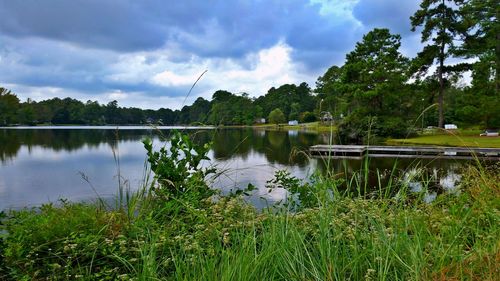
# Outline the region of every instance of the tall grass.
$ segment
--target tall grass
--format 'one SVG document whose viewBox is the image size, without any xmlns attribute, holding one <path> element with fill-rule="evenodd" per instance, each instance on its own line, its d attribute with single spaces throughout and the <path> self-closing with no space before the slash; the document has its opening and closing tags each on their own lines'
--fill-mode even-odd
<svg viewBox="0 0 500 281">
<path fill-rule="evenodd" d="M 127 204 L 134 207 L 135 220 L 128 220 L 125 210 L 103 210 L 92 205 L 68 204 L 61 207 L 45 206 L 36 212 L 27 210 L 12 212 L 4 223 L 9 235 L 4 240 L 4 279 L 13 279 L 50 277 L 54 279 L 73 277 L 148 280 L 162 279 L 179 280 L 446 280 L 499 280 L 498 264 L 500 256 L 500 192 L 498 167 L 489 169 L 469 167 L 460 195 L 443 194 L 429 204 L 414 196 L 364 198 L 352 193 L 340 192 L 336 182 L 327 178 L 318 179 L 313 185 L 316 190 L 332 190 L 334 196 L 327 192 L 316 192 L 317 202 L 309 207 L 293 211 L 286 208 L 270 209 L 258 212 L 238 198 L 223 198 L 215 202 L 207 199 L 202 205 L 192 206 L 193 202 L 177 202 L 190 207 L 169 217 L 154 216 L 159 208 L 173 208 L 150 197 L 140 197 L 139 204 Z"/>
<path fill-rule="evenodd" d="M 420 194 L 410 193 L 407 181 L 395 181 L 396 164 L 390 173 L 389 182 L 383 183 L 381 172 L 377 172 L 378 186 L 374 191 L 368 185 L 369 161 L 365 159 L 360 172 L 341 178 L 333 172 L 314 176 L 312 181 L 304 184 L 284 173 L 277 182 L 299 201 L 299 205 L 284 204 L 257 211 L 237 195 L 200 197 L 198 193 L 188 194 L 209 186 L 188 186 L 186 194 L 163 193 L 161 181 L 149 178 L 150 172 L 146 163 L 143 185 L 137 192 L 131 192 L 119 175 L 119 194 L 114 208 L 110 208 L 101 200 L 94 204 L 64 202 L 61 206 L 45 205 L 38 209 L 28 209 L 9 212 L 0 224 L 0 279 L 11 280 L 49 279 L 54 280 L 80 279 L 91 280 L 446 280 L 500 280 L 500 166 L 484 167 L 479 164 L 466 169 L 459 194 L 442 193 L 431 204 L 424 201 L 423 197 L 430 179 L 425 180 Z M 196 179 L 182 184 L 204 184 Z M 119 154 L 116 150 L 115 160 L 119 169 Z"/>
</svg>

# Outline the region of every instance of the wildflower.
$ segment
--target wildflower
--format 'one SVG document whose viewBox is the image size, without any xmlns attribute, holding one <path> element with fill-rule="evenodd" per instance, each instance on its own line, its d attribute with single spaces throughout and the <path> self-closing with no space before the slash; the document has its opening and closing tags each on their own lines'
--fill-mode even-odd
<svg viewBox="0 0 500 281">
<path fill-rule="evenodd" d="M 229 237 L 229 233 L 227 232 L 226 231 L 223 235 L 223 242 L 224 244 L 228 244 L 230 240 Z"/>
<path fill-rule="evenodd" d="M 373 277 L 375 273 L 375 270 L 373 269 L 368 269 L 364 277 L 365 277 L 365 280 L 372 280 Z"/>
<path fill-rule="evenodd" d="M 62 267 L 62 266 L 57 263 L 53 263 L 55 264 L 51 264 L 51 267 L 54 269 L 58 269 Z"/>
<path fill-rule="evenodd" d="M 128 280 L 129 278 L 128 274 L 123 274 L 116 276 L 119 278 L 117 279 L 124 280 Z"/>
</svg>

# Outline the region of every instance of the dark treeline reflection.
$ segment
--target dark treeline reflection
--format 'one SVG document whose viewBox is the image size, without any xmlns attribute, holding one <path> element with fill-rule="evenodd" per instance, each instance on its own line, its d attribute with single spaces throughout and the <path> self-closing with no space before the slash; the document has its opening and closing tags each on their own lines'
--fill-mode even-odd
<svg viewBox="0 0 500 281">
<path fill-rule="evenodd" d="M 258 153 L 264 155 L 269 163 L 292 164 L 303 166 L 307 165 L 307 157 L 299 151 L 306 152 L 310 146 L 321 142 L 320 138 L 318 134 L 293 131 L 270 131 L 246 129 L 242 130 L 235 129 L 233 130 L 225 130 L 217 131 L 213 137 L 213 150 L 215 159 L 228 159 L 236 155 L 245 159 L 251 153 Z"/>
<path fill-rule="evenodd" d="M 185 132 L 191 135 L 196 143 L 201 144 L 212 142 L 213 155 L 215 159 L 227 159 L 238 156 L 244 159 L 251 153 L 263 154 L 270 163 L 291 164 L 302 166 L 307 165 L 307 158 L 300 151 L 307 151 L 309 146 L 322 142 L 319 134 L 290 131 L 270 131 L 247 129 L 225 129 L 223 130 L 186 130 Z M 76 129 L 0 129 L 0 158 L 2 162 L 14 158 L 23 146 L 30 148 L 37 146 L 57 151 L 75 151 L 80 149 L 84 146 L 91 147 L 96 147 L 102 144 L 107 144 L 112 148 L 119 142 L 138 142 L 147 137 L 152 137 L 157 141 L 162 140 L 168 140 L 171 130 L 157 130 L 152 129 L 144 130 Z"/>
<path fill-rule="evenodd" d="M 235 159 L 249 160 L 253 164 L 255 156 L 263 157 L 268 164 L 278 164 L 286 166 L 306 167 L 311 164 L 307 155 L 308 148 L 314 144 L 328 143 L 329 135 L 294 131 L 272 131 L 248 129 L 196 130 L 185 130 L 184 132 L 190 135 L 194 142 L 199 144 L 212 143 L 213 160 L 220 161 Z M 138 129 L 115 130 L 111 129 L 0 129 L 0 161 L 14 160 L 23 146 L 30 149 L 38 146 L 53 151 L 75 151 L 96 148 L 103 144 L 108 145 L 110 153 L 113 148 L 120 143 L 134 143 L 135 154 L 141 154 L 141 140 L 147 137 L 153 138 L 157 147 L 161 146 L 163 141 L 167 141 L 172 130 Z M 365 160 L 358 160 L 354 159 L 328 160 L 317 158 L 312 162 L 316 162 L 315 169 L 324 174 L 328 172 L 347 181 L 357 181 L 371 190 L 380 185 L 385 185 L 394 179 L 411 181 L 415 180 L 426 181 L 432 186 L 440 186 L 439 180 L 460 173 L 459 169 L 466 161 L 461 161 L 446 159 L 437 159 L 376 158 Z M 352 176 L 356 174 L 362 175 L 356 178 Z"/>
<path fill-rule="evenodd" d="M 80 172 L 84 173 L 97 189 L 99 194 L 114 194 L 116 190 L 117 167 L 133 187 L 139 187 L 142 182 L 146 153 L 141 142 L 146 137 L 151 137 L 157 150 L 164 145 L 168 146 L 168 140 L 172 130 L 138 129 L 128 127 L 120 129 L 86 128 L 0 129 L 0 209 L 10 206 L 24 206 L 32 204 L 38 204 L 58 198 L 78 199 L 96 196 L 82 178 Z M 224 191 L 246 187 L 250 182 L 259 188 L 250 200 L 256 205 L 263 204 L 259 198 L 263 197 L 270 202 L 276 202 L 285 198 L 286 192 L 277 191 L 269 193 L 265 185 L 273 176 L 276 170 L 286 169 L 294 176 L 307 181 L 312 173 L 331 174 L 355 187 L 359 185 L 361 193 L 379 191 L 378 187 L 386 187 L 389 182 L 393 183 L 392 192 L 397 192 L 402 185 L 416 192 L 424 191 L 430 200 L 441 192 L 454 189 L 459 184 L 463 170 L 463 164 L 471 161 L 459 161 L 448 159 L 410 159 L 374 158 L 365 160 L 345 159 L 330 160 L 318 158 L 308 159 L 307 153 L 309 146 L 328 143 L 329 135 L 294 131 L 275 131 L 257 130 L 250 129 L 191 129 L 183 130 L 198 144 L 213 143 L 210 156 L 223 175 L 214 180 L 213 186 Z M 119 159 L 117 163 L 113 152 L 117 152 Z"/>
<path fill-rule="evenodd" d="M 96 147 L 103 143 L 108 144 L 112 147 L 115 146 L 118 140 L 139 140 L 144 136 L 144 132 L 140 132 L 140 130 L 125 130 L 117 132 L 116 130 L 99 130 L 73 129 L 0 129 L 0 160 L 5 161 L 14 158 L 22 146 L 30 147 L 38 146 L 50 149 L 56 151 L 75 151 L 85 146 Z"/>
</svg>

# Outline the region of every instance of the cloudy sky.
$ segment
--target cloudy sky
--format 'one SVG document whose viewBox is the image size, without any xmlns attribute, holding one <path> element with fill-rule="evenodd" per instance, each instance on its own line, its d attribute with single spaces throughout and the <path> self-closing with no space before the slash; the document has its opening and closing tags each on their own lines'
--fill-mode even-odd
<svg viewBox="0 0 500 281">
<path fill-rule="evenodd" d="M 199 96 L 209 99 L 215 90 L 222 89 L 237 93 L 245 92 L 252 96 L 264 95 L 269 88 L 287 83 L 300 83 L 304 81 L 311 85 L 333 64 L 342 65 L 346 55 L 363 35 L 375 27 L 384 27 L 402 35 L 402 52 L 409 57 L 414 57 L 421 47 L 419 34 L 410 31 L 409 17 L 418 9 L 419 0 L 160 0 L 0 0 L 0 87 L 11 89 L 24 101 L 28 98 L 39 100 L 55 97 L 71 97 L 84 101 L 91 99 L 104 103 L 117 99 L 120 106 L 131 106 L 156 109 L 162 107 L 181 108 L 187 93 L 200 74 L 207 70 L 185 103 L 190 104 Z"/>
</svg>

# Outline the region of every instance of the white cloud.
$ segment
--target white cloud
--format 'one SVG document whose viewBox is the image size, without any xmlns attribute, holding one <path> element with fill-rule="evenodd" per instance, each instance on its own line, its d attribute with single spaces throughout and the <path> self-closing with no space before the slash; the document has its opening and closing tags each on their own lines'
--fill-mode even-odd
<svg viewBox="0 0 500 281">
<path fill-rule="evenodd" d="M 310 4 L 316 4 L 320 5 L 320 14 L 323 16 L 334 16 L 342 19 L 346 19 L 355 20 L 355 18 L 352 13 L 354 7 L 360 0 L 310 0 Z"/>
<path fill-rule="evenodd" d="M 255 64 L 250 69 L 246 69 L 232 61 L 227 61 L 215 68 L 208 77 L 212 85 L 219 84 L 223 88 L 235 92 L 246 92 L 253 96 L 257 96 L 265 94 L 270 87 L 277 86 L 287 83 L 299 83 L 305 80 L 310 80 L 310 77 L 305 77 L 299 73 L 301 66 L 293 62 L 291 58 L 292 48 L 281 42 L 269 48 L 261 50 L 258 53 L 249 55 L 249 60 L 254 60 Z"/>
<path fill-rule="evenodd" d="M 196 97 L 202 96 L 208 100 L 217 89 L 224 89 L 235 93 L 245 92 L 252 96 L 259 96 L 265 94 L 270 87 L 277 87 L 286 83 L 296 83 L 307 82 L 311 84 L 319 74 L 312 75 L 303 73 L 303 66 L 299 63 L 293 61 L 291 57 L 293 52 L 292 48 L 283 42 L 279 42 L 272 47 L 248 54 L 243 60 L 219 58 L 202 59 L 193 55 L 191 60 L 184 62 L 173 62 L 168 57 L 169 49 L 160 50 L 147 53 L 143 52 L 134 54 L 122 55 L 117 63 L 110 68 L 116 71 L 106 78 L 113 81 L 133 83 L 144 82 L 157 86 L 181 88 L 187 94 L 192 85 L 204 71 L 209 70 L 200 80 L 186 103 L 190 104 Z M 148 104 L 153 108 L 159 107 L 155 100 L 158 97 L 148 97 L 146 92 L 142 92 L 143 98 L 150 101 L 141 104 Z M 175 104 L 165 106 L 178 109 L 183 103 L 175 102 Z M 170 101 L 177 100 L 184 100 L 184 96 L 179 98 L 170 98 Z M 133 97 L 130 93 L 122 102 Z"/>
<path fill-rule="evenodd" d="M 117 101 L 121 100 L 125 100 L 130 95 L 126 93 L 125 93 L 120 90 L 116 90 L 112 92 L 107 94 L 108 99 L 113 100 L 117 100 Z"/>
<path fill-rule="evenodd" d="M 193 84 L 195 80 L 196 82 L 197 76 L 193 73 L 191 73 L 177 74 L 171 71 L 167 70 L 154 75 L 151 79 L 151 82 L 158 85 L 163 86 L 185 86 Z"/>
<path fill-rule="evenodd" d="M 32 100 L 37 101 L 59 97 L 60 98 L 64 98 L 69 96 L 71 97 L 79 92 L 74 91 L 70 91 L 62 88 L 54 87 L 35 87 L 27 86 L 16 84 L 9 83 L 5 83 L 1 85 L 10 90 L 16 94 L 21 101 L 24 101 L 29 98 Z"/>
<path fill-rule="evenodd" d="M 23 102 L 28 98 L 37 101 L 58 97 L 59 98 L 71 97 L 82 101 L 95 100 L 102 104 L 117 100 L 120 106 L 130 106 L 155 109 L 166 107 L 179 110 L 183 105 L 189 105 L 199 96 L 209 99 L 216 90 L 223 89 L 236 93 L 245 92 L 254 97 L 266 94 L 270 87 L 278 87 L 286 83 L 300 83 L 305 81 L 311 85 L 321 73 L 309 73 L 301 63 L 292 59 L 295 50 L 282 40 L 270 47 L 249 53 L 242 58 L 225 58 L 219 57 L 205 58 L 184 52 L 170 45 L 158 50 L 119 54 L 108 51 L 104 52 L 72 46 L 70 54 L 63 53 L 64 57 L 78 56 L 79 64 L 72 64 L 59 72 L 62 84 L 46 86 L 35 84 L 31 86 L 21 83 L 13 82 L 9 83 L 3 82 L 2 86 L 14 91 Z M 17 66 L 17 70 L 36 79 L 39 66 L 10 61 L 10 66 Z M 106 60 L 92 66 L 91 70 L 96 70 L 100 73 L 92 73 L 88 71 L 80 71 L 80 65 L 83 65 L 97 55 L 97 57 L 106 56 Z M 185 97 L 192 85 L 205 70 L 209 70 L 200 80 L 184 104 Z M 16 58 L 17 53 L 11 53 L 11 60 Z M 71 87 L 73 82 L 78 82 L 76 87 Z M 178 60 L 178 55 L 182 55 L 182 60 Z M 86 79 L 90 74 L 92 79 Z M 48 47 L 53 46 L 48 42 Z"/>
<path fill-rule="evenodd" d="M 293 49 L 282 41 L 269 48 L 260 50 L 259 52 L 248 54 L 245 60 L 253 63 L 248 68 L 243 61 L 228 59 L 210 59 L 204 65 L 209 72 L 202 79 L 201 83 L 208 85 L 209 90 L 204 93 L 205 98 L 212 94 L 216 89 L 224 89 L 236 93 L 241 92 L 245 92 L 252 96 L 258 96 L 263 95 L 272 87 L 278 87 L 286 83 L 299 83 L 304 82 L 313 83 L 314 75 L 306 75 L 303 71 L 303 65 L 293 61 L 291 57 Z M 200 68 L 193 64 L 193 67 L 199 74 Z M 192 78 L 190 85 L 195 81 Z"/>
</svg>

